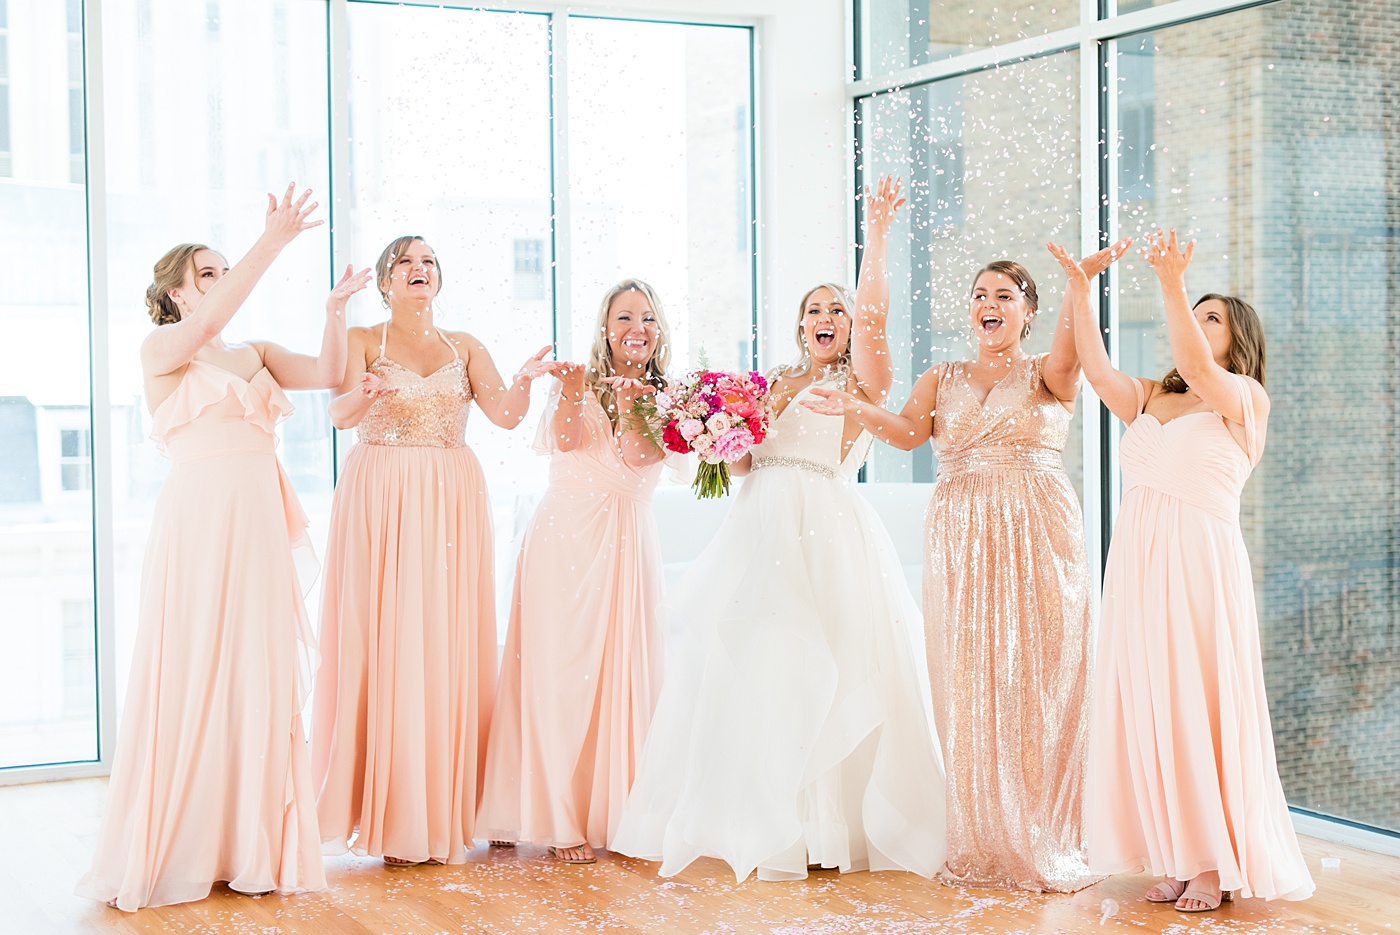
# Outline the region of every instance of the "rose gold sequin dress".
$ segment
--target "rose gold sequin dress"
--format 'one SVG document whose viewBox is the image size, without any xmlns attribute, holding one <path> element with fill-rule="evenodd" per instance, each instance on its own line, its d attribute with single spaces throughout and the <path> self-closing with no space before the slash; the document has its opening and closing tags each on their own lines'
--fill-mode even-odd
<svg viewBox="0 0 1400 935">
<path fill-rule="evenodd" d="M 1212 412 L 1192 412 L 1163 422 L 1140 411 L 1124 433 L 1120 448 L 1124 493 L 1105 572 L 1089 760 L 1086 826 L 1093 868 L 1110 873 L 1150 868 L 1154 873 L 1185 881 L 1206 870 L 1219 870 L 1221 888 L 1249 897 L 1304 899 L 1315 889 L 1298 844 L 1277 769 L 1263 673 L 1253 579 L 1239 522 L 1240 494 L 1262 451 L 1256 432 L 1249 381 L 1237 375 L 1246 450 L 1233 438 L 1222 417 Z"/>
<path fill-rule="evenodd" d="M 925 617 L 936 713 L 947 766 L 948 858 L 942 877 L 952 883 L 1069 892 L 1095 882 L 1085 863 L 1082 812 L 1090 669 L 1089 580 L 1080 507 L 1061 459 L 1072 415 L 1044 386 L 1043 355 L 1018 361 L 980 404 L 964 361 L 941 364 L 933 439 L 939 463 L 937 480 L 926 517 Z"/>
<path fill-rule="evenodd" d="M 322 836 L 328 852 L 392 857 L 407 860 L 461 862 L 472 845 L 496 669 L 493 551 L 487 494 L 479 462 L 463 441 L 471 394 L 464 361 L 457 358 L 425 377 L 408 370 L 387 357 L 381 336 L 380 355 L 368 369 L 399 393 L 377 399 L 363 418 L 336 489 L 331 518 L 320 640 L 323 659 L 315 691 L 312 752 Z"/>
</svg>

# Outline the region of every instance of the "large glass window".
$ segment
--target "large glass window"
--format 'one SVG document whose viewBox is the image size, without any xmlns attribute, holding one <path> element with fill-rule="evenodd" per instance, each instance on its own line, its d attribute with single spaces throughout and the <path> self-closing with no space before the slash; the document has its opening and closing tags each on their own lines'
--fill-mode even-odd
<svg viewBox="0 0 1400 935">
<path fill-rule="evenodd" d="M 572 215 L 573 357 L 583 361 L 592 345 L 599 301 L 605 290 L 623 277 L 639 277 L 654 286 L 664 304 L 670 326 L 673 362 L 694 364 L 702 352 L 713 367 L 749 368 L 753 352 L 753 275 L 751 185 L 750 31 L 746 29 L 571 17 L 569 24 L 569 183 Z"/>
<path fill-rule="evenodd" d="M 1042 241 L 1101 242 L 1172 226 L 1198 241 L 1187 283 L 1195 296 L 1208 291 L 1238 294 L 1254 304 L 1266 326 L 1272 411 L 1266 453 L 1244 493 L 1241 519 L 1255 574 L 1264 660 L 1280 772 L 1292 806 L 1400 832 L 1400 461 L 1396 441 L 1400 399 L 1394 375 L 1399 344 L 1400 158 L 1392 103 L 1400 78 L 1390 40 L 1400 29 L 1400 2 L 1386 0 L 1356 11 L 1295 0 L 1276 0 L 1237 10 L 1227 2 L 1183 5 L 1176 19 L 1171 0 L 1111 0 L 1106 4 L 913 3 L 908 0 L 855 0 L 857 56 L 865 82 L 854 89 L 858 125 L 857 180 L 891 170 L 912 179 L 910 215 L 895 229 L 891 328 L 901 392 L 929 360 L 962 355 L 959 315 L 969 275 L 987 253 L 1030 259 L 1047 313 L 1059 305 L 1061 277 L 1042 257 Z M 1100 312 L 1122 369 L 1160 378 L 1172 360 L 1156 280 L 1141 257 L 1131 252 L 1113 269 Z M 1084 466 L 1084 485 L 1102 516 L 1113 515 L 1114 441 L 1122 426 L 1095 407 L 1075 417 L 1107 460 Z M 908 457 L 876 448 L 871 480 L 931 480 L 934 468 L 925 450 Z M 1143 34 L 1118 17 L 1154 8 L 1159 28 Z M 1081 140 L 1100 137 L 1098 166 L 1079 166 Z M 1096 211 L 1079 216 L 1081 169 Z M 1080 446 L 1072 443 L 1065 462 L 1075 474 Z M 1089 540 L 1103 548 L 1103 535 L 1095 523 Z M 1074 53 L 1087 44 L 1096 60 Z"/>
<path fill-rule="evenodd" d="M 868 185 L 887 172 L 904 178 L 910 203 L 892 229 L 889 256 L 891 299 L 888 331 L 895 368 L 894 405 L 902 405 L 916 379 L 935 362 L 974 356 L 968 300 L 976 271 L 990 261 L 1008 258 L 1024 263 L 1037 283 L 1041 310 L 1025 348 L 1033 354 L 1047 350 L 1063 292 L 1059 267 L 1043 246 L 1048 241 L 1064 242 L 1076 249 L 1080 227 L 1079 127 L 1076 89 L 1078 53 L 1069 52 L 876 96 L 860 101 L 858 171 Z M 875 481 L 932 481 L 936 468 L 929 444 L 909 453 L 877 444 L 871 458 L 867 479 Z M 1064 461 L 1077 485 L 1082 474 L 1079 438 L 1084 418 L 1077 409 Z"/>
<path fill-rule="evenodd" d="M 876 77 L 976 50 L 1038 36 L 1077 24 L 1079 4 L 1076 0 L 1000 0 L 996 3 L 952 0 L 855 0 L 858 47 L 859 78 Z"/>
<path fill-rule="evenodd" d="M 1193 297 L 1207 291 L 1243 295 L 1263 317 L 1268 344 L 1267 386 L 1273 403 L 1265 456 L 1245 491 L 1241 517 L 1256 580 L 1267 684 L 1280 771 L 1291 805 L 1400 830 L 1400 456 L 1397 452 L 1400 400 L 1394 377 L 1400 331 L 1400 157 L 1391 97 L 1399 74 L 1388 38 L 1400 34 L 1400 4 L 1375 4 L 1365 27 L 1317 4 L 1288 0 L 1117 41 L 1119 126 L 1147 100 L 1156 102 L 1133 144 L 1156 154 L 1148 165 L 1120 157 L 1119 223 L 1125 235 L 1142 236 L 1154 225 L 1173 225 L 1199 240 L 1187 281 Z M 1125 370 L 1160 377 L 1172 360 L 1155 279 L 1141 257 L 1128 256 L 1119 272 L 1119 350 Z"/>
<path fill-rule="evenodd" d="M 143 398 L 139 345 L 153 326 L 143 301 L 155 261 L 180 242 L 206 243 L 235 263 L 263 231 L 267 191 L 281 193 L 288 181 L 313 188 L 327 219 L 331 197 L 328 172 L 326 4 L 320 0 L 218 0 L 195 4 L 179 0 L 105 0 L 103 9 L 109 283 L 108 306 L 113 509 L 118 701 L 123 698 L 138 606 L 141 563 L 154 500 L 168 466 L 148 438 L 152 422 Z M 225 331 L 225 340 L 270 339 L 296 350 L 315 353 L 319 347 L 331 266 L 329 224 L 302 235 L 285 249 Z M 325 392 L 290 393 L 297 413 L 281 426 L 279 451 L 312 524 L 313 542 L 324 542 L 332 484 L 331 439 Z"/>
<path fill-rule="evenodd" d="M 0 642 L 0 768 L 98 758 L 94 602 L 89 331 L 85 194 L 81 173 L 74 177 L 69 158 L 82 155 L 81 106 L 76 143 L 70 132 L 69 36 L 73 11 L 62 4 L 0 3 L 0 322 L 11 350 L 0 373 Z M 82 98 L 80 69 L 77 100 Z"/>
</svg>

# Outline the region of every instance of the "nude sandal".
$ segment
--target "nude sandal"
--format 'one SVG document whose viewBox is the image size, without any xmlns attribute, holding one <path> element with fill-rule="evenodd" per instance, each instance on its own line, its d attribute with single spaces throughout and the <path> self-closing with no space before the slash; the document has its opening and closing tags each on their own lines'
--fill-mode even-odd
<svg viewBox="0 0 1400 935">
<path fill-rule="evenodd" d="M 1231 891 L 1222 891 L 1217 895 L 1213 895 L 1207 892 L 1187 889 L 1176 902 L 1174 907 L 1177 911 L 1190 913 L 1212 911 L 1218 909 L 1222 902 L 1231 902 L 1233 899 Z M 1193 899 L 1206 904 L 1201 908 L 1185 908 L 1179 903 L 1188 899 Z"/>
<path fill-rule="evenodd" d="M 1147 901 L 1155 903 L 1174 903 L 1180 899 L 1187 886 L 1187 882 L 1166 878 L 1147 891 L 1144 897 Z M 1159 889 L 1172 895 L 1164 897 L 1153 896 L 1154 891 Z"/>
<path fill-rule="evenodd" d="M 548 852 L 551 856 L 566 864 L 584 865 L 596 863 L 596 855 L 592 857 L 568 859 L 560 856 L 559 850 L 550 845 Z M 574 848 L 564 848 L 565 851 Z"/>
</svg>

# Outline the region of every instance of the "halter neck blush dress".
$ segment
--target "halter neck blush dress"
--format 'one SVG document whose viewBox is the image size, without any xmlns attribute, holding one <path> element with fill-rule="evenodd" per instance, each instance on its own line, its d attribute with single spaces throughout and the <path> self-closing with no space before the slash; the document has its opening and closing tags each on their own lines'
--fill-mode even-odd
<svg viewBox="0 0 1400 935">
<path fill-rule="evenodd" d="M 874 510 L 849 483 L 870 449 L 870 435 L 863 433 L 843 458 L 843 418 L 816 414 L 801 405 L 805 388 L 772 423 L 721 527 L 662 604 L 661 617 L 667 629 L 665 681 L 631 793 L 611 849 L 661 863 L 660 875 L 673 876 L 700 856 L 721 858 L 741 881 L 755 871 L 764 880 L 805 879 L 810 864 L 841 871 L 902 870 L 932 878 L 944 860 L 943 769 L 933 728 L 917 604 L 908 590 L 893 543 Z"/>
<path fill-rule="evenodd" d="M 1218 869 L 1221 888 L 1245 897 L 1293 900 L 1309 897 L 1315 888 L 1300 851 L 1277 770 L 1261 657 L 1253 579 L 1239 521 L 1241 491 L 1261 455 L 1248 379 L 1235 375 L 1244 416 L 1242 447 L 1216 412 L 1193 412 L 1162 423 L 1146 412 L 1139 380 L 1138 412 L 1119 442 L 1124 491 L 1105 570 L 1090 748 L 1086 818 L 1091 866 L 1103 873 L 1150 871 L 1181 881 Z"/>
<path fill-rule="evenodd" d="M 582 424 L 579 445 L 568 452 L 557 450 L 552 422 L 560 394 L 557 385 L 539 426 L 536 449 L 551 454 L 549 484 L 526 530 L 517 564 L 511 612 L 488 747 L 486 781 L 478 825 L 483 837 L 561 847 L 605 845 L 616 829 L 660 690 L 661 645 L 655 610 L 663 589 L 660 543 L 650 500 L 663 467 L 660 460 L 635 469 L 622 459 L 612 424 L 594 392 L 586 391 L 577 407 Z"/>
<path fill-rule="evenodd" d="M 1072 414 L 1046 387 L 1042 375 L 1046 354 L 1019 360 L 980 403 L 965 361 L 941 363 L 933 430 L 939 470 L 926 517 L 925 615 L 930 668 L 948 772 L 948 860 L 942 877 L 951 883 L 1036 891 L 1072 892 L 1095 881 L 1085 862 L 1082 817 L 1090 668 L 1089 578 L 1080 505 L 1061 462 Z"/>
<path fill-rule="evenodd" d="M 248 379 L 197 359 L 188 365 L 175 391 L 155 410 L 152 439 L 173 464 L 157 499 L 143 569 L 138 627 L 128 690 L 92 870 L 79 882 L 78 893 L 128 911 L 202 899 L 218 880 L 243 893 L 324 889 L 314 796 L 300 713 L 309 691 L 315 648 L 303 597 L 318 573 L 304 515 L 275 452 L 274 426 L 293 409 L 266 368 Z"/>
<path fill-rule="evenodd" d="M 380 353 L 368 370 L 398 393 L 375 399 L 358 426 L 358 442 L 347 456 L 333 500 L 320 638 L 322 662 L 313 709 L 312 755 L 322 833 L 327 853 L 354 853 L 410 861 L 463 862 L 473 840 L 496 667 L 492 536 L 486 486 L 478 461 L 464 441 L 471 394 L 465 363 L 450 344 L 454 359 L 426 377 L 406 369 L 386 354 L 387 325 L 381 333 Z"/>
</svg>

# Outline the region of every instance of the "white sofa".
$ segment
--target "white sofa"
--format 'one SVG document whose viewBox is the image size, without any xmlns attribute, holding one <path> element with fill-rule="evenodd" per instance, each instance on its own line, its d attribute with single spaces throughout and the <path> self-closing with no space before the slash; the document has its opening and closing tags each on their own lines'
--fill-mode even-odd
<svg viewBox="0 0 1400 935">
<path fill-rule="evenodd" d="M 690 488 L 682 485 L 663 484 L 655 491 L 654 506 L 660 534 L 667 586 L 672 586 L 689 565 L 707 545 L 722 522 L 734 497 L 699 501 Z M 918 601 L 921 593 L 923 517 L 931 494 L 932 484 L 899 483 L 855 484 L 857 490 L 876 510 L 893 540 L 910 589 Z"/>
</svg>

